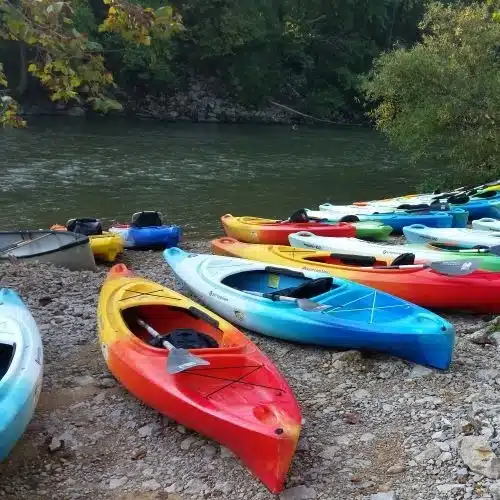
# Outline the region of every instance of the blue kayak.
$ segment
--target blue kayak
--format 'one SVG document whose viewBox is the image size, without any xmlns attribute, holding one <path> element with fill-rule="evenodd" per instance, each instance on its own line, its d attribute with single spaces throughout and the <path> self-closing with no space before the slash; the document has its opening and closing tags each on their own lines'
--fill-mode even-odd
<svg viewBox="0 0 500 500">
<path fill-rule="evenodd" d="M 180 227 L 175 225 L 167 225 L 163 223 L 163 217 L 160 212 L 146 211 L 135 213 L 132 217 L 131 224 L 115 224 L 109 228 L 109 231 L 121 235 L 124 241 L 124 248 L 149 249 L 163 249 L 177 246 L 180 240 L 182 232 Z"/>
<path fill-rule="evenodd" d="M 24 432 L 34 413 L 42 386 L 43 358 L 43 348 L 38 328 L 32 316 L 16 292 L 2 287 L 0 291 L 0 322 L 3 326 L 0 330 L 0 462 L 6 458 Z"/>
<path fill-rule="evenodd" d="M 454 327 L 438 315 L 404 300 L 378 290 L 346 280 L 331 277 L 325 273 L 270 266 L 265 263 L 230 257 L 188 253 L 178 248 L 172 248 L 164 251 L 163 256 L 177 277 L 184 282 L 191 292 L 215 312 L 232 322 L 254 331 L 284 340 L 328 347 L 377 350 L 415 362 L 443 369 L 447 368 L 451 362 L 455 338 Z"/>
<path fill-rule="evenodd" d="M 401 233 L 404 227 L 413 224 L 424 224 L 428 227 L 442 228 L 457 227 L 466 227 L 468 218 L 468 213 L 459 207 L 448 211 L 399 211 L 376 213 L 345 213 L 338 209 L 332 209 L 333 205 L 327 203 L 320 205 L 319 211 L 306 210 L 308 216 L 316 218 L 328 218 L 328 222 L 351 221 L 355 221 L 355 218 L 360 221 L 375 221 L 392 227 L 394 232 Z"/>
</svg>

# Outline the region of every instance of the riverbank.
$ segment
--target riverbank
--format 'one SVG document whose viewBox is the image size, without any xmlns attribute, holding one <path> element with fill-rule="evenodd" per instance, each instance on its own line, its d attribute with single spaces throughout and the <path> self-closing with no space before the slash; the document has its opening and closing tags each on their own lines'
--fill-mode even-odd
<svg viewBox="0 0 500 500">
<path fill-rule="evenodd" d="M 493 491 L 500 492 L 500 463 L 487 457 L 487 451 L 473 451 L 471 435 L 482 435 L 495 451 L 500 441 L 498 412 L 500 381 L 500 359 L 493 341 L 473 332 L 482 329 L 493 317 L 455 314 L 445 316 L 457 326 L 457 343 L 453 362 L 448 372 L 432 370 L 381 354 L 366 354 L 355 351 L 342 352 L 287 343 L 250 333 L 250 337 L 276 363 L 291 385 L 302 408 L 304 419 L 301 438 L 281 500 L 357 500 L 374 498 L 378 500 L 491 499 Z M 108 266 L 100 266 L 98 272 L 75 272 L 44 266 L 5 264 L 0 267 L 2 285 L 19 291 L 35 318 L 43 336 L 45 355 L 44 383 L 35 417 L 8 461 L 0 465 L 0 497 L 8 499 L 161 499 L 165 500 L 236 499 L 270 500 L 274 497 L 226 449 L 176 424 L 140 403 L 117 383 L 106 368 L 97 339 L 95 315 L 99 290 Z M 161 253 L 128 251 L 122 260 L 138 273 L 186 293 L 161 261 Z M 186 242 L 182 247 L 199 252 L 210 252 L 207 242 Z M 463 463 L 475 453 L 481 454 L 485 461 L 476 460 L 476 474 Z"/>
</svg>

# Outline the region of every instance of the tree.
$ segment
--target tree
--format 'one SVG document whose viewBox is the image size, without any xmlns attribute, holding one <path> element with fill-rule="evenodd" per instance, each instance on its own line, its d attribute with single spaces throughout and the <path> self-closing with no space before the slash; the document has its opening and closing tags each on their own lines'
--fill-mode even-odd
<svg viewBox="0 0 500 500">
<path fill-rule="evenodd" d="M 413 160 L 432 160 L 453 167 L 444 169 L 443 181 L 451 177 L 458 183 L 497 176 L 500 172 L 500 27 L 499 2 L 490 1 L 461 6 L 446 6 L 440 3 L 431 3 L 420 26 L 422 41 L 409 49 L 397 48 L 378 57 L 371 72 L 365 78 L 362 85 L 363 91 L 374 107 L 369 113 L 380 130 L 398 147 L 409 154 Z"/>
<path fill-rule="evenodd" d="M 52 0 L 0 0 L 0 37 L 6 40 L 17 41 L 32 49 L 33 56 L 28 65 L 28 71 L 37 78 L 49 92 L 52 100 L 65 102 L 73 100 L 91 105 L 94 110 L 104 112 L 114 109 L 121 109 L 121 105 L 110 92 L 114 84 L 112 74 L 106 69 L 104 49 L 99 42 L 89 39 L 88 33 L 77 30 L 74 21 L 75 11 L 82 7 L 83 0 L 56 1 Z M 151 43 L 152 36 L 167 38 L 181 27 L 180 18 L 174 14 L 170 6 L 164 5 L 156 9 L 146 8 L 127 0 L 103 0 L 106 14 L 102 22 L 98 27 L 99 32 L 116 33 L 128 43 L 147 46 Z M 16 115 L 18 110 L 16 101 L 5 90 L 0 100 L 0 123 L 4 126 L 22 127 L 26 122 Z M 0 86 L 7 89 L 8 83 L 0 63 Z"/>
</svg>

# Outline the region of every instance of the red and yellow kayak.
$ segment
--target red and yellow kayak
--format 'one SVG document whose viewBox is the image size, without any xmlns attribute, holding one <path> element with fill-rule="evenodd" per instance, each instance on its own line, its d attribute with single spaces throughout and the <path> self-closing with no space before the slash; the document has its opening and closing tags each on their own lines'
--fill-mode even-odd
<svg viewBox="0 0 500 500">
<path fill-rule="evenodd" d="M 230 214 L 226 214 L 220 218 L 225 232 L 227 236 L 232 237 L 240 241 L 250 243 L 264 243 L 271 244 L 288 245 L 288 236 L 294 232 L 305 231 L 309 231 L 319 236 L 355 237 L 356 233 L 356 228 L 352 225 L 347 223 L 329 224 L 317 222 L 291 222 L 245 216 L 239 217 L 235 217 Z"/>
<path fill-rule="evenodd" d="M 279 265 L 296 267 L 306 270 L 324 271 L 334 276 L 351 280 L 386 292 L 427 308 L 448 309 L 456 309 L 482 313 L 500 313 L 500 273 L 478 270 L 464 276 L 448 276 L 427 268 L 422 264 L 418 266 L 407 265 L 396 268 L 387 268 L 387 262 L 373 259 L 373 262 L 353 262 L 346 258 L 344 262 L 330 253 L 287 246 L 246 244 L 231 238 L 224 237 L 212 241 L 212 249 L 215 254 L 225 255 L 266 262 Z"/>
<path fill-rule="evenodd" d="M 301 426 L 301 412 L 292 390 L 272 362 L 241 332 L 228 322 L 179 293 L 131 273 L 124 264 L 117 264 L 111 269 L 101 289 L 98 307 L 98 330 L 102 352 L 110 371 L 132 394 L 149 406 L 167 415 L 181 424 L 215 440 L 232 450 L 261 481 L 275 494 L 281 491 L 296 448 Z M 187 348 L 191 353 L 208 361 L 210 365 L 191 368 L 172 375 L 165 370 L 169 350 L 150 345 L 147 332 L 136 322 L 139 317 L 174 344 L 182 340 L 183 344 L 175 346 Z"/>
</svg>

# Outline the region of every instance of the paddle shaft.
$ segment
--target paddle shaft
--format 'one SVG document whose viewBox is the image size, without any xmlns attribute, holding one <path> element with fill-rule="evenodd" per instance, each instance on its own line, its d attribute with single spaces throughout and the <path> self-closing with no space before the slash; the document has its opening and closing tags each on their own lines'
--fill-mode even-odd
<svg viewBox="0 0 500 500">
<path fill-rule="evenodd" d="M 23 246 L 41 239 L 53 234 L 54 233 L 46 233 L 42 235 L 32 239 L 26 240 L 21 240 L 15 244 L 8 247 L 6 247 L 2 249 L 0 249 L 0 254 L 19 248 Z"/>
<path fill-rule="evenodd" d="M 152 336 L 155 338 L 161 337 L 161 335 L 154 329 L 149 325 L 146 323 L 141 319 L 137 319 L 138 323 Z M 165 339 L 162 339 L 162 342 L 165 347 L 166 348 L 170 351 L 176 347 Z"/>
</svg>

